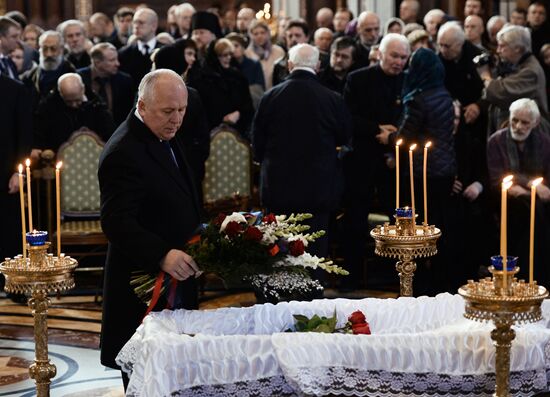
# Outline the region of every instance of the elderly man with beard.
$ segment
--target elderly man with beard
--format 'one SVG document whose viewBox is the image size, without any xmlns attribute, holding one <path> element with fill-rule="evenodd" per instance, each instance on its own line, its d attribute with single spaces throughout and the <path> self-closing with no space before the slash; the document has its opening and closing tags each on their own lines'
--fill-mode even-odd
<svg viewBox="0 0 550 397">
<path fill-rule="evenodd" d="M 498 213 L 498 201 L 501 181 L 506 175 L 514 174 L 513 185 L 508 191 L 508 206 L 509 226 L 508 230 L 509 252 L 514 255 L 519 257 L 520 274 L 518 278 L 526 278 L 527 261 L 529 257 L 529 239 L 530 181 L 539 177 L 544 177 L 543 181 L 537 188 L 536 216 L 535 269 L 535 279 L 548 288 L 550 284 L 550 273 L 543 264 L 546 263 L 544 254 L 550 242 L 550 179 L 550 136 L 539 129 L 541 116 L 535 101 L 524 97 L 513 102 L 509 108 L 509 126 L 494 133 L 489 140 L 487 146 L 488 165 L 490 182 L 494 195 L 495 202 L 494 209 Z"/>
<path fill-rule="evenodd" d="M 341 37 L 336 39 L 331 46 L 330 65 L 319 73 L 319 81 L 328 88 L 340 94 L 343 94 L 347 76 L 354 64 L 355 58 L 355 43 L 353 39 L 349 37 Z"/>
<path fill-rule="evenodd" d="M 349 73 L 343 96 L 353 116 L 353 151 L 347 156 L 344 169 L 346 179 L 345 212 L 345 258 L 346 268 L 352 274 L 344 279 L 346 289 L 357 289 L 364 262 L 368 228 L 368 214 L 372 211 L 376 191 L 384 213 L 389 215 L 393 213 L 394 179 L 393 163 L 390 159 L 391 148 L 377 142 L 377 137 L 381 135 L 387 136 L 396 131 L 403 110 L 401 96 L 404 78 L 403 71 L 410 54 L 409 42 L 404 36 L 392 32 L 384 37 L 380 45 L 380 62 L 376 65 Z"/>
<path fill-rule="evenodd" d="M 65 73 L 75 72 L 74 66 L 63 58 L 63 50 L 64 40 L 60 32 L 50 30 L 43 33 L 39 39 L 39 54 L 40 52 L 39 64 L 22 75 L 21 79 L 29 89 L 32 95 L 31 102 L 35 110 L 38 104 L 50 91 L 56 87 L 58 78 Z"/>
<path fill-rule="evenodd" d="M 71 19 L 63 22 L 56 28 L 63 36 L 66 48 L 67 49 L 66 60 L 73 64 L 77 69 L 89 66 L 92 60 L 86 50 L 87 41 L 85 28 L 83 23 L 78 20 Z"/>
<path fill-rule="evenodd" d="M 380 38 L 380 18 L 374 12 L 368 11 L 364 11 L 358 16 L 357 29 L 357 37 L 356 64 L 357 68 L 363 67 L 369 65 L 369 55 L 372 46 L 378 43 Z"/>
</svg>

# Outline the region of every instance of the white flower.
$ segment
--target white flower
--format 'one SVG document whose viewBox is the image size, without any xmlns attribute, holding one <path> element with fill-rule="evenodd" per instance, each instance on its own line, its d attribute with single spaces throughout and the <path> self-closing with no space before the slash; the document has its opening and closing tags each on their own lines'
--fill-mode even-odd
<svg viewBox="0 0 550 397">
<path fill-rule="evenodd" d="M 287 238 L 288 242 L 301 240 L 304 245 L 304 247 L 307 247 L 308 245 L 308 241 L 304 235 L 300 233 L 300 234 L 293 235 Z"/>
<path fill-rule="evenodd" d="M 233 213 L 225 218 L 221 225 L 220 229 L 220 233 L 224 231 L 228 224 L 230 222 L 234 221 L 238 223 L 247 223 L 246 218 L 242 214 L 235 212 L 233 212 Z"/>
</svg>

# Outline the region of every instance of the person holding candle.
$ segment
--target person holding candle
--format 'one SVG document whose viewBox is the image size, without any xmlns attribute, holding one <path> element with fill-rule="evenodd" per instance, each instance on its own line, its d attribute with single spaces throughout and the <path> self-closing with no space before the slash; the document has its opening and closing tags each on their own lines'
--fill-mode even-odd
<svg viewBox="0 0 550 397">
<path fill-rule="evenodd" d="M 427 268 L 420 265 L 415 284 L 415 293 L 433 294 L 444 291 L 452 291 L 451 281 L 462 276 L 453 273 L 461 268 L 455 263 L 456 257 L 456 220 L 453 216 L 456 212 L 451 200 L 452 187 L 455 179 L 457 168 L 453 137 L 454 121 L 454 110 L 452 100 L 444 85 L 444 68 L 438 56 L 431 50 L 420 48 L 412 54 L 409 68 L 406 72 L 402 94 L 404 106 L 403 119 L 398 131 L 385 130 L 376 136 L 381 144 L 394 143 L 399 138 L 403 139 L 407 147 L 415 143 L 422 148 L 431 140 L 427 165 L 427 183 L 429 223 L 445 231 L 438 244 L 439 254 L 431 260 L 429 273 L 425 272 Z M 418 224 L 422 223 L 423 216 L 422 183 L 424 150 L 414 150 L 414 157 L 415 211 L 419 216 Z M 402 162 L 402 205 L 411 202 L 409 183 L 409 168 L 406 162 Z"/>
<path fill-rule="evenodd" d="M 22 225 L 19 190 L 20 186 L 19 174 L 17 170 L 18 163 L 23 163 L 25 158 L 30 154 L 32 134 L 31 119 L 28 115 L 28 110 L 30 106 L 30 97 L 23 84 L 0 74 L 0 91 L 3 97 L 7 98 L 0 107 L 0 134 L 2 141 L 0 148 L 0 219 L 2 219 L 2 227 L 0 227 L 0 258 L 13 257 L 22 253 Z M 14 302 L 26 302 L 25 296 L 17 294 L 8 295 Z M 0 274 L 0 291 L 4 285 L 4 276 Z"/>
<path fill-rule="evenodd" d="M 120 350 L 133 334 L 145 315 L 147 307 L 134 293 L 130 280 L 132 270 L 141 270 L 157 274 L 160 269 L 181 282 L 175 300 L 183 304 L 175 306 L 195 310 L 198 306 L 197 286 L 194 275 L 199 271 L 193 259 L 183 251 L 187 242 L 195 233 L 200 224 L 200 209 L 192 175 L 180 143 L 173 139 L 181 125 L 187 107 L 187 90 L 181 76 L 170 70 L 160 69 L 146 75 L 139 85 L 137 110 L 131 112 L 106 145 L 100 157 L 98 174 L 101 194 L 101 224 L 109 242 L 105 271 L 101 344 L 101 361 L 103 365 L 118 369 L 115 358 Z M 163 310 L 166 304 L 159 302 L 153 310 Z M 123 373 L 123 380 L 126 387 L 128 380 Z"/>
<path fill-rule="evenodd" d="M 345 176 L 346 180 L 344 229 L 346 237 L 344 240 L 345 266 L 353 275 L 342 279 L 344 290 L 356 289 L 360 280 L 365 257 L 365 246 L 368 236 L 368 215 L 373 209 L 376 191 L 382 212 L 391 217 L 395 209 L 395 148 L 376 141 L 375 136 L 383 131 L 396 132 L 403 109 L 401 97 L 404 77 L 403 70 L 410 54 L 409 42 L 404 36 L 392 33 L 385 36 L 380 45 L 380 62 L 372 67 L 359 69 L 349 74 L 344 91 L 344 98 L 353 116 L 353 150 L 345 159 Z"/>
<path fill-rule="evenodd" d="M 500 193 L 500 184 L 503 177 L 509 174 L 514 174 L 514 184 L 508 191 L 508 255 L 518 256 L 518 265 L 520 269 L 519 277 L 527 280 L 528 274 L 529 252 L 529 229 L 531 198 L 531 181 L 539 177 L 545 178 L 536 188 L 535 215 L 536 231 L 534 245 L 534 277 L 541 285 L 550 286 L 550 272 L 546 271 L 544 251 L 550 242 L 550 137 L 540 129 L 540 113 L 536 103 L 533 99 L 522 98 L 513 102 L 510 107 L 509 127 L 499 130 L 492 135 L 487 144 L 487 153 L 490 185 L 495 195 Z M 494 196 L 494 212 L 498 214 L 498 198 Z M 497 252 L 495 243 L 493 253 Z"/>
</svg>

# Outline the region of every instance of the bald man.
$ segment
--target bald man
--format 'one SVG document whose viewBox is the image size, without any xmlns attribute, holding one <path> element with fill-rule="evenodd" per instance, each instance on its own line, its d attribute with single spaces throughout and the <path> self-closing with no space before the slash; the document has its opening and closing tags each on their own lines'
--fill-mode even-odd
<svg viewBox="0 0 550 397">
<path fill-rule="evenodd" d="M 59 78 L 57 84 L 57 90 L 52 91 L 39 105 L 34 116 L 34 130 L 33 149 L 34 155 L 39 154 L 40 150 L 49 149 L 57 151 L 60 146 L 69 139 L 71 135 L 82 127 L 86 127 L 99 135 L 100 139 L 107 140 L 115 129 L 113 118 L 102 101 L 92 93 L 85 95 L 85 87 L 80 75 L 73 73 L 66 73 Z"/>
<path fill-rule="evenodd" d="M 109 242 L 105 271 L 105 276 L 101 344 L 101 364 L 113 368 L 119 368 L 114 360 L 118 353 L 140 324 L 146 312 L 146 305 L 138 299 L 129 283 L 131 271 L 140 270 L 155 274 L 163 271 L 180 281 L 173 308 L 197 309 L 198 305 L 195 277 L 198 271 L 196 262 L 183 251 L 186 243 L 198 228 L 200 222 L 198 198 L 182 149 L 174 137 L 180 127 L 187 108 L 188 93 L 182 78 L 174 72 L 166 69 L 160 69 L 145 75 L 139 86 L 137 107 L 120 126 L 106 145 L 100 157 L 98 174 L 101 193 L 101 223 Z M 153 310 L 163 310 L 167 303 L 162 298 Z M 128 378 L 123 372 L 123 381 L 126 389 Z"/>
<path fill-rule="evenodd" d="M 464 25 L 464 31 L 466 40 L 477 47 L 483 51 L 487 51 L 483 45 L 482 40 L 482 36 L 484 32 L 484 24 L 483 20 L 480 16 L 476 15 L 471 15 L 465 18 Z"/>
<path fill-rule="evenodd" d="M 356 67 L 358 68 L 369 65 L 369 55 L 371 47 L 379 42 L 380 36 L 380 18 L 374 12 L 368 11 L 364 11 L 358 16 L 357 33 L 358 38 L 357 41 L 357 49 L 356 53 L 357 55 Z"/>
</svg>

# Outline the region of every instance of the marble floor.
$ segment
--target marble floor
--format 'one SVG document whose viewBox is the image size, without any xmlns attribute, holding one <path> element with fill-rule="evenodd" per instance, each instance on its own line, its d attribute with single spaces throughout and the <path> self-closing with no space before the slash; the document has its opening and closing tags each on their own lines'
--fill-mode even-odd
<svg viewBox="0 0 550 397">
<path fill-rule="evenodd" d="M 86 295 L 52 297 L 48 317 L 49 358 L 57 368 L 57 374 L 51 385 L 51 397 L 118 397 L 124 395 L 119 372 L 102 366 L 99 360 L 99 337 L 101 322 L 101 305 L 95 302 L 93 294 Z M 29 378 L 28 367 L 34 359 L 33 320 L 30 310 L 26 304 L 15 303 L 3 294 L 0 297 L 0 396 L 27 397 L 35 396 L 34 381 Z M 218 292 L 206 292 L 202 300 L 200 309 L 213 309 L 221 307 L 246 307 L 256 303 L 253 292 Z M 343 297 L 353 298 L 374 297 L 397 297 L 395 290 L 358 290 L 352 293 L 343 294 L 334 289 L 327 289 L 324 294 L 326 298 Z"/>
</svg>

